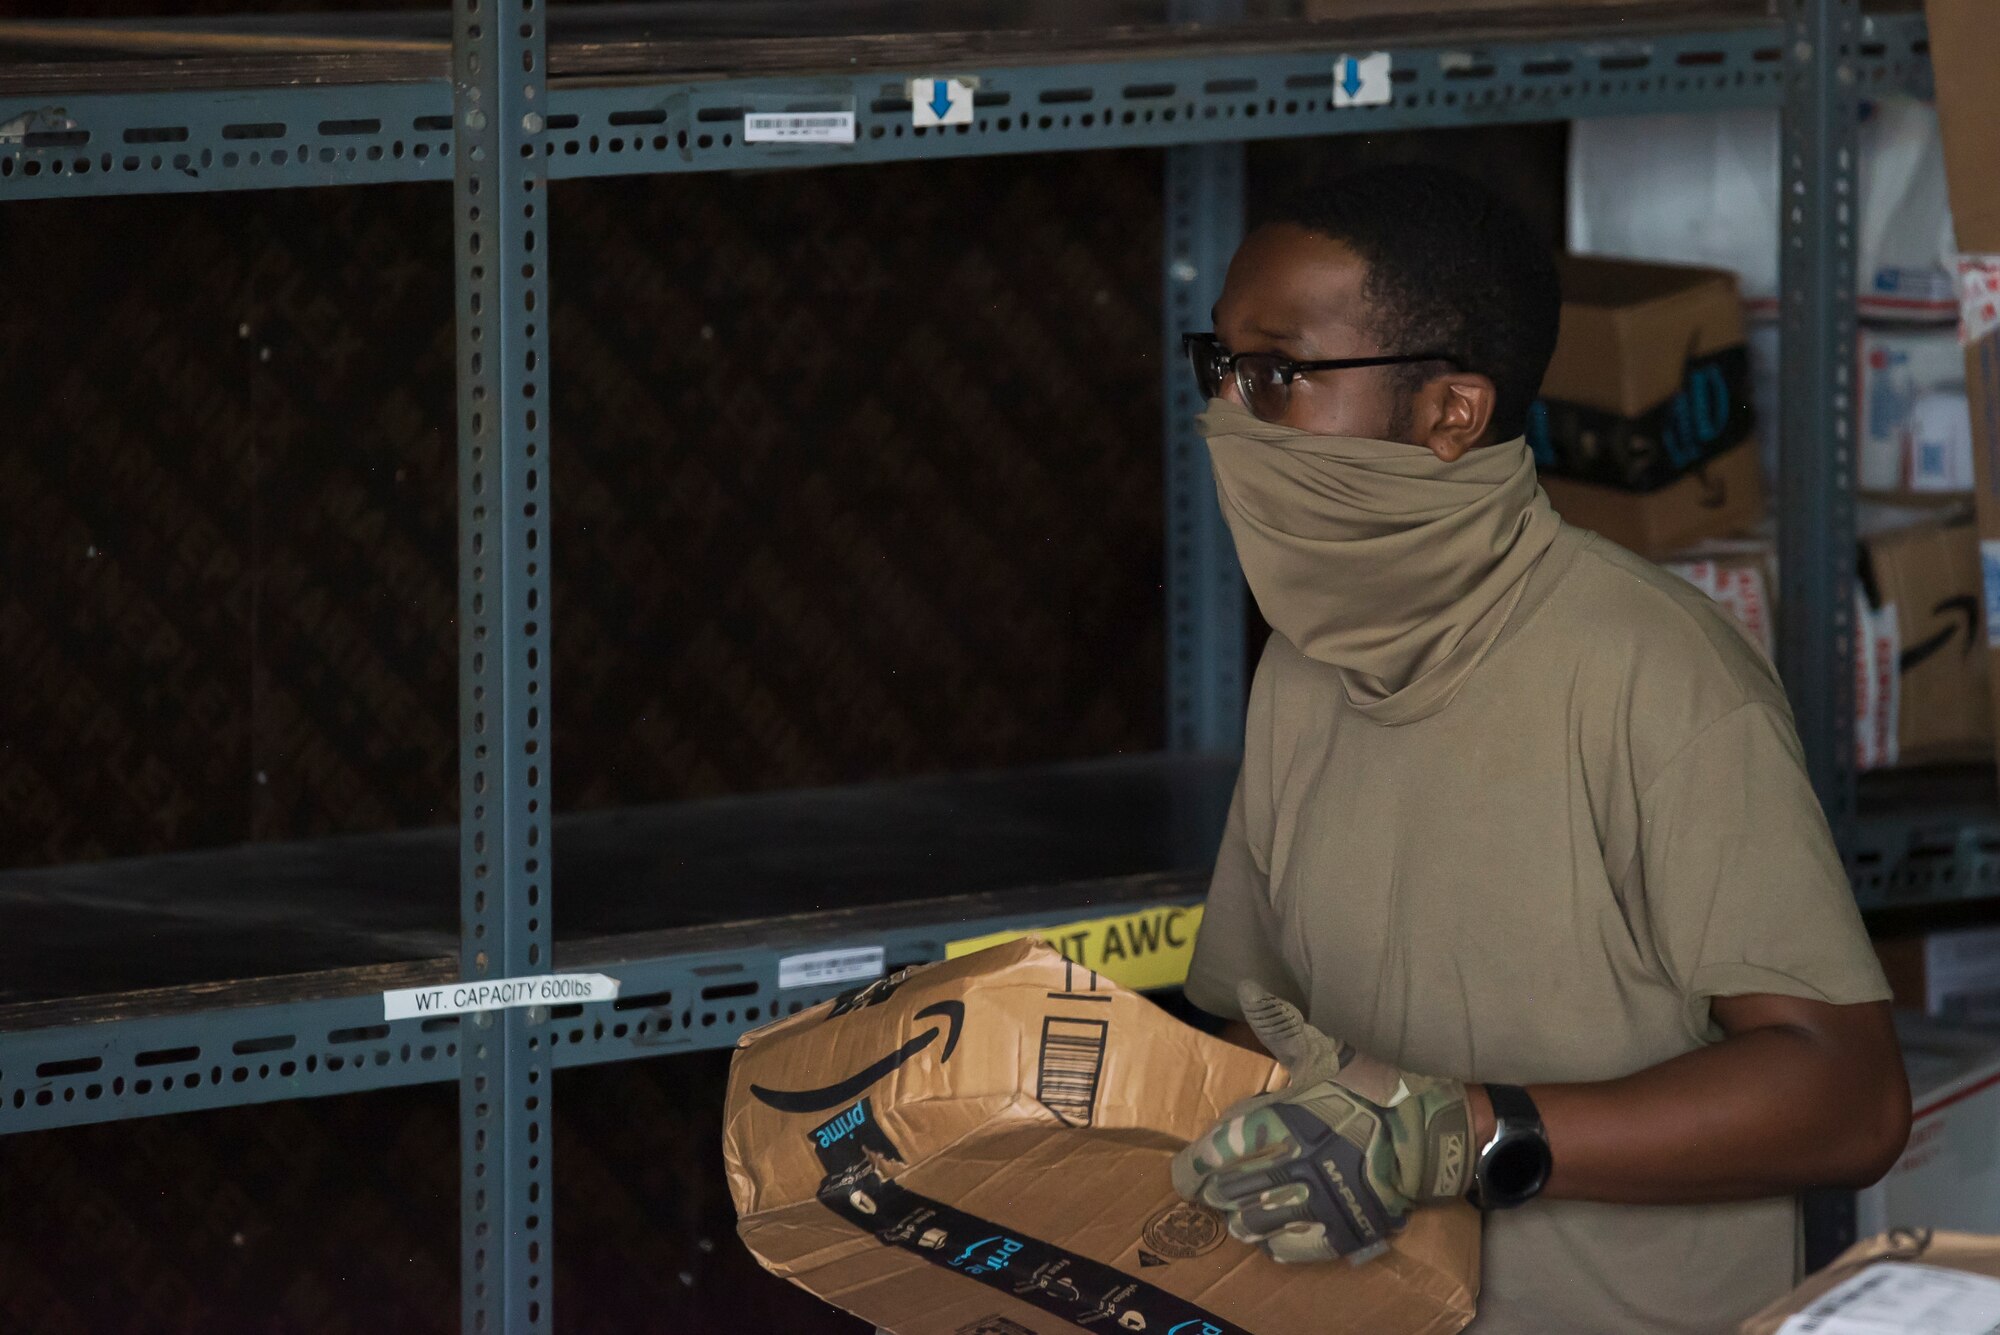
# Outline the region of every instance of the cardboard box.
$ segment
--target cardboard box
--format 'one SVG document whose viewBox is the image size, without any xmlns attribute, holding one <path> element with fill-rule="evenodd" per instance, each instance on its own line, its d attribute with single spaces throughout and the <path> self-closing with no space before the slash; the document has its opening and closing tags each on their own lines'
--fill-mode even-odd
<svg viewBox="0 0 2000 1335">
<path fill-rule="evenodd" d="M 1913 1094 L 1912 1132 L 1907 1146 L 1886 1177 L 1857 1196 L 1857 1226 L 1863 1236 L 1900 1228 L 2000 1232 L 2000 1033 L 1944 1023 L 1910 1011 L 1898 1011 L 1897 1030 Z"/>
<path fill-rule="evenodd" d="M 1229 1237 L 1218 1213 L 1179 1201 L 1169 1181 L 1170 1158 L 1233 1102 L 1284 1083 L 1271 1059 L 1209 1037 L 1038 941 L 1024 940 L 907 971 L 744 1036 L 732 1062 L 724 1135 L 726 1170 L 743 1240 L 767 1269 L 897 1335 L 1050 1335 L 1075 1329 L 1221 1335 L 1446 1335 L 1473 1318 L 1481 1232 L 1477 1213 L 1456 1204 L 1417 1210 L 1386 1253 L 1361 1265 L 1283 1266 Z"/>
<path fill-rule="evenodd" d="M 1876 948 L 1897 1006 L 1958 1023 L 2000 1026 L 2000 928 L 1981 927 L 1938 931 L 1876 942 Z"/>
<path fill-rule="evenodd" d="M 2000 616 L 2000 132 L 2000 79 L 1993 78 L 1991 0 L 1927 0 L 1926 10 L 1937 107 L 1944 146 L 1945 168 L 1959 256 L 1960 305 L 1973 443 L 1975 498 L 1981 542 L 1983 596 L 1990 653 Z M 1989 689 L 2000 689 L 2000 673 L 1988 672 Z"/>
<path fill-rule="evenodd" d="M 1719 540 L 1678 555 L 1663 567 L 1691 583 L 1728 611 L 1768 659 L 1775 659 L 1776 610 L 1775 599 L 1777 587 L 1775 553 L 1771 543 L 1764 539 Z"/>
<path fill-rule="evenodd" d="M 1753 527 L 1763 517 L 1764 500 L 1758 451 L 1755 441 L 1746 441 L 1664 487 L 1643 494 L 1543 473 L 1541 483 L 1558 513 L 1572 524 L 1595 531 L 1650 559 L 1659 560 L 1707 538 L 1724 536 Z"/>
<path fill-rule="evenodd" d="M 1681 384 L 1686 360 L 1745 345 L 1745 327 L 1734 275 L 1718 269 L 1582 256 L 1564 256 L 1558 262 L 1564 300 L 1558 341 L 1542 386 L 1543 396 L 1629 417 L 1640 415 L 1670 398 Z"/>
<path fill-rule="evenodd" d="M 1899 646 L 1897 665 L 1899 760 L 1906 765 L 1978 760 L 1992 752 L 1994 724 L 1986 634 L 1981 622 L 1981 576 L 1976 532 L 1970 524 L 1946 522 L 1879 533 L 1863 543 L 1862 580 L 1875 608 L 1894 606 Z"/>
<path fill-rule="evenodd" d="M 1739 1335 L 1889 1335 L 1890 1331 L 1924 1335 L 1988 1331 L 2000 1316 L 2000 1238 L 1958 1232 L 1894 1233 L 1857 1243 L 1823 1270 L 1810 1277 L 1793 1292 L 1742 1324 Z M 1937 1304 L 1946 1302 L 1969 1307 L 1976 1304 L 1987 1313 L 1977 1324 L 1941 1326 Z"/>
<path fill-rule="evenodd" d="M 1548 473 L 1640 491 L 1663 486 L 1747 438 L 1753 426 L 1750 366 L 1742 308 L 1734 276 L 1721 270 L 1570 255 L 1559 262 L 1564 296 L 1558 340 L 1527 430 L 1539 463 Z"/>
</svg>

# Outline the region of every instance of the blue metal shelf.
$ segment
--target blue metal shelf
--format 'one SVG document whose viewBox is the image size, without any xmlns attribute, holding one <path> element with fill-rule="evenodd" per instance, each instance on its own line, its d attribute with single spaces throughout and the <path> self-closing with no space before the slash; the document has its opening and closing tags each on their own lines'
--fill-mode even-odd
<svg viewBox="0 0 2000 1335">
<path fill-rule="evenodd" d="M 730 1044 L 747 1028 L 840 990 L 778 987 L 778 958 L 799 952 L 879 945 L 889 966 L 943 958 L 945 941 L 1199 897 L 1221 828 L 1236 768 L 1230 755 L 1162 754 L 828 789 L 578 813 L 557 819 L 544 846 L 564 868 L 566 938 L 554 943 L 554 970 L 607 973 L 622 982 L 618 1001 L 556 1010 L 533 1030 L 558 1067 Z M 448 954 L 456 937 L 459 831 L 448 828 L 0 873 L 0 1018 L 0 1133 L 448 1079 L 460 1072 L 461 1021 L 450 1017 L 386 1021 L 382 993 L 473 976 Z"/>
<path fill-rule="evenodd" d="M 1990 765 L 1880 772 L 1864 776 L 1859 786 L 1859 810 L 1849 862 L 1858 900 L 1864 911 L 1883 912 L 1946 908 L 1979 900 L 2000 901 L 2000 786 Z"/>
<path fill-rule="evenodd" d="M 459 1079 L 464 1038 L 459 1017 L 384 1021 L 381 990 L 446 983 L 460 977 L 456 962 L 448 959 L 290 979 L 287 985 L 340 990 L 315 999 L 258 1002 L 275 980 L 103 999 L 104 1018 L 0 1031 L 0 1135 L 123 1119 Z M 1058 924 L 1154 906 L 1193 904 L 1205 891 L 1206 875 L 1189 872 L 788 917 L 751 923 L 557 946 L 556 970 L 605 972 L 622 983 L 619 1001 L 553 1009 L 533 1019 L 531 1043 L 545 1047 L 557 1069 L 731 1045 L 750 1028 L 839 994 L 854 983 L 780 990 L 777 961 L 786 954 L 850 947 L 882 947 L 888 968 L 943 959 L 947 940 Z M 0 1024 L 35 1024 L 37 1008 L 18 1008 Z M 121 1010 L 161 1007 L 120 1018 Z"/>
<path fill-rule="evenodd" d="M 293 76 L 240 74 L 213 59 L 187 79 L 158 63 L 124 81 L 101 63 L 70 85 L 62 62 L 0 69 L 0 200 L 452 180 L 459 304 L 462 808 L 457 958 L 375 960 L 366 967 L 0 1007 L 0 1133 L 437 1080 L 461 1081 L 464 1327 L 516 1334 L 548 1330 L 548 1104 L 551 1068 L 732 1043 L 745 1028 L 838 989 L 777 990 L 778 957 L 796 949 L 881 944 L 891 965 L 939 958 L 947 938 L 1196 898 L 1202 877 L 1190 871 L 1017 887 L 974 898 L 777 915 L 732 925 L 630 931 L 585 942 L 551 943 L 553 888 L 543 846 L 544 613 L 548 356 L 539 316 L 550 275 L 534 254 L 552 180 L 1137 147 L 1170 149 L 1165 286 L 1168 310 L 1205 309 L 1240 223 L 1240 143 L 1254 140 L 1746 107 L 1784 108 L 1786 401 L 1810 406 L 1783 422 L 1786 669 L 1809 765 L 1837 830 L 1855 842 L 1862 897 L 1908 898 L 1905 870 L 1939 841 L 1903 824 L 1854 825 L 1853 774 L 1841 644 L 1851 563 L 1849 478 L 1851 269 L 1854 98 L 1874 90 L 1927 91 L 1930 72 L 1920 16 L 1861 16 L 1855 0 L 1788 0 L 1781 22 L 1588 26 L 1497 38 L 1366 39 L 1358 28 L 1164 29 L 1129 55 L 1009 52 L 918 67 L 885 57 L 744 77 L 628 67 L 550 71 L 549 11 L 519 0 L 455 0 L 449 76 L 442 41 L 417 42 L 415 56 Z M 1192 437 L 1168 423 L 1168 735 L 1179 748 L 1233 743 L 1243 682 L 1232 664 L 1236 578 Z M 552 969 L 598 969 L 622 979 L 623 1002 L 432 1021 L 384 1021 L 383 989 Z M 850 110 L 857 139 L 838 147 L 744 143 L 746 112 Z M 914 126 L 904 80 L 946 75 L 977 81 L 973 123 L 941 131 Z M 1335 59 L 1380 52 L 1393 62 L 1388 101 L 1368 108 L 1332 106 Z M 1808 1250 L 1821 1257 L 1852 1227 L 1851 1208 L 1817 1221 Z M 1954 826 L 1974 863 L 1992 842 L 1975 825 Z"/>
<path fill-rule="evenodd" d="M 1075 64 L 895 69 L 743 79 L 626 79 L 599 87 L 552 82 L 540 151 L 551 179 L 1196 144 L 1781 104 L 1784 90 L 1781 30 L 1761 25 L 1523 41 L 1389 46 L 1393 65 L 1394 98 L 1382 107 L 1331 106 L 1332 62 L 1357 46 L 1308 41 L 1285 51 L 1204 53 Z M 262 189 L 451 179 L 453 138 L 450 86 L 441 78 L 413 82 L 48 96 L 0 98 L 0 199 Z M 1920 15 L 1867 19 L 1868 38 L 1856 57 L 1860 88 L 1925 89 L 1929 69 Z M 858 137 L 852 146 L 744 143 L 744 110 L 853 109 Z M 903 80 L 946 73 L 978 78 L 975 122 L 945 130 L 913 127 Z"/>
</svg>

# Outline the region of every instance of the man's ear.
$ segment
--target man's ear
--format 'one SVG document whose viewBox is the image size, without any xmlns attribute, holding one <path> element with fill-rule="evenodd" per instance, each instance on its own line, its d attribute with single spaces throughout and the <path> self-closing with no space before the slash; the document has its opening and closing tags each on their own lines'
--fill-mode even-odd
<svg viewBox="0 0 2000 1335">
<path fill-rule="evenodd" d="M 1497 392 L 1492 382 L 1483 375 L 1467 372 L 1453 372 L 1430 379 L 1418 392 L 1418 443 L 1430 449 L 1444 463 L 1454 462 L 1472 449 L 1484 443 L 1492 422 Z"/>
</svg>

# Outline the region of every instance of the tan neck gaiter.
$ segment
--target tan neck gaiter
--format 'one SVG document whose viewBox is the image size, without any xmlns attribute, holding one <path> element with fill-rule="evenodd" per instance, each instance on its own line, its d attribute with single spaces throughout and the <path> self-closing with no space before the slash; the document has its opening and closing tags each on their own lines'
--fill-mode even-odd
<svg viewBox="0 0 2000 1335">
<path fill-rule="evenodd" d="M 1338 668 L 1349 702 L 1376 721 L 1394 724 L 1420 719 L 1445 707 L 1497 636 L 1527 583 L 1527 576 L 1558 531 L 1559 521 L 1538 484 L 1531 454 L 1523 438 L 1475 450 L 1449 465 L 1422 447 L 1373 439 L 1324 436 L 1263 422 L 1234 404 L 1215 399 L 1197 421 L 1211 452 L 1221 506 L 1248 583 L 1267 622 L 1305 655 Z"/>
</svg>

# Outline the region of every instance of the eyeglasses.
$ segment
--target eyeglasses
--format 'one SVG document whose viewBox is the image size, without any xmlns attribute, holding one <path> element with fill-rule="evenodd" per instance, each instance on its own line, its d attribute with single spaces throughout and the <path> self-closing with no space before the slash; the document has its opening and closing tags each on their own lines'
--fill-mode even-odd
<svg viewBox="0 0 2000 1335">
<path fill-rule="evenodd" d="M 1209 399 L 1220 397 L 1223 385 L 1232 375 L 1245 406 L 1259 419 L 1275 422 L 1283 418 L 1287 409 L 1293 381 L 1304 373 L 1439 361 L 1457 367 L 1457 359 L 1437 352 L 1373 357 L 1298 361 L 1272 353 L 1254 352 L 1231 355 L 1213 333 L 1184 333 L 1182 342 L 1203 397 Z"/>
</svg>

